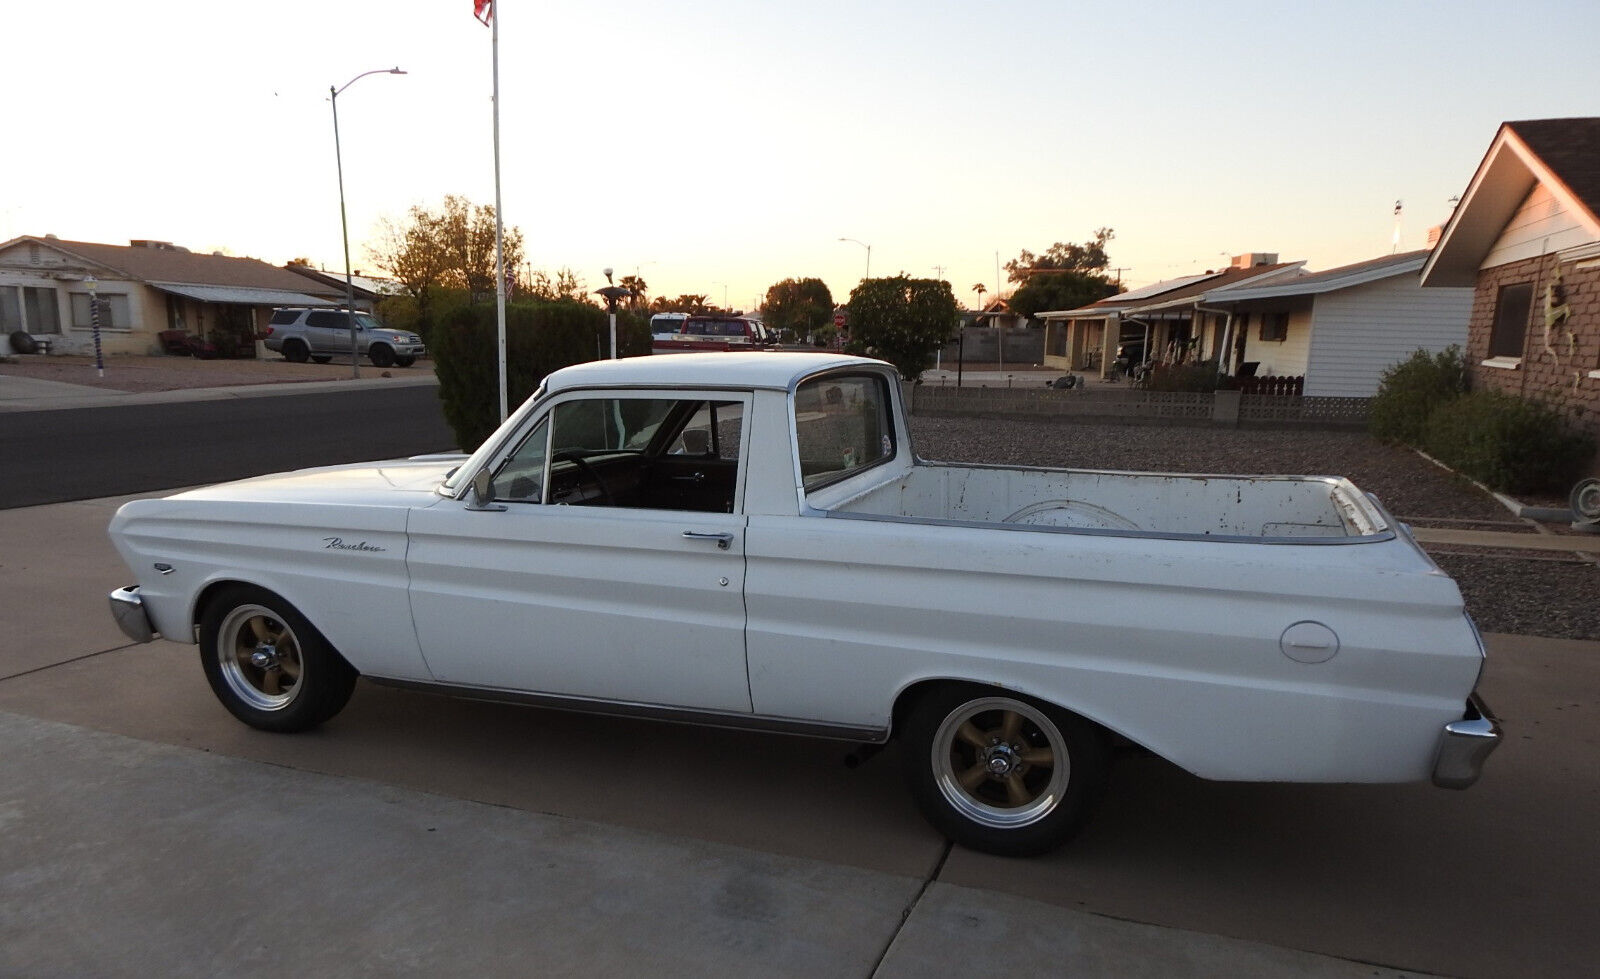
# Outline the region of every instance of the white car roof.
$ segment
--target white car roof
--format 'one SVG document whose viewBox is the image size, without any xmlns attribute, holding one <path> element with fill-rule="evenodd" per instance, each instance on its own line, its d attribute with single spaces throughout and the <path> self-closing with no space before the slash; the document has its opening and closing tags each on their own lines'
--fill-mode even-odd
<svg viewBox="0 0 1600 979">
<path fill-rule="evenodd" d="M 882 370 L 889 367 L 884 362 L 867 358 L 827 353 L 756 351 L 748 352 L 714 352 L 655 355 L 589 362 L 553 372 L 545 381 L 550 393 L 582 387 L 648 387 L 662 385 L 689 388 L 754 388 L 788 390 L 806 376 L 833 368 L 861 366 Z"/>
</svg>

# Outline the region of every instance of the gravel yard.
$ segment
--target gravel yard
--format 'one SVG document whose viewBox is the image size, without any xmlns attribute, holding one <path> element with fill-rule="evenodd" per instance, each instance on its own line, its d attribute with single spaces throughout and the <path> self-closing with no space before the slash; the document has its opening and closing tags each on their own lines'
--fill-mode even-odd
<svg viewBox="0 0 1600 979">
<path fill-rule="evenodd" d="M 1253 430 L 1087 424 L 918 415 L 910 422 L 918 453 L 930 459 L 1084 468 L 1242 474 L 1301 473 L 1347 475 L 1361 488 L 1377 495 L 1397 518 L 1413 525 L 1505 531 L 1536 530 L 1531 523 L 1519 520 L 1493 498 L 1408 450 L 1382 445 L 1361 432 Z M 1540 555 L 1518 552 L 1438 548 L 1432 553 L 1439 564 L 1459 582 L 1472 615 L 1484 631 L 1578 639 L 1600 639 L 1600 565 L 1556 551 Z"/>
</svg>

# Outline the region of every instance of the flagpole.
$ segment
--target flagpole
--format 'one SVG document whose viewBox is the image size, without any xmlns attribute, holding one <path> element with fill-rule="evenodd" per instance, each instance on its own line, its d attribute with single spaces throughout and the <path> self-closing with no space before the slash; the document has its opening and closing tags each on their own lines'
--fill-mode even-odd
<svg viewBox="0 0 1600 979">
<path fill-rule="evenodd" d="M 508 416 L 507 373 L 507 336 L 505 306 L 505 273 L 503 243 L 503 214 L 501 198 L 498 62 L 498 31 L 501 3 L 495 3 L 491 6 L 493 93 L 493 131 L 496 228 L 495 233 L 496 261 L 497 336 L 499 397 L 499 417 L 502 424 Z"/>
</svg>

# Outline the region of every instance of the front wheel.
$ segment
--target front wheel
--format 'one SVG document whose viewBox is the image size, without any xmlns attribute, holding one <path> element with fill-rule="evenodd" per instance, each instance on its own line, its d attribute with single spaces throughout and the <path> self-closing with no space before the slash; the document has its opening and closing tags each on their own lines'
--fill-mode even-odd
<svg viewBox="0 0 1600 979">
<path fill-rule="evenodd" d="M 397 355 L 394 362 L 396 367 L 407 368 L 413 365 L 416 361 L 415 355 Z"/>
<path fill-rule="evenodd" d="M 1030 856 L 1050 851 L 1072 838 L 1082 827 L 1104 786 L 1108 754 L 1102 733 L 1094 724 L 1054 706 L 997 689 L 961 685 L 938 688 L 915 704 L 904 732 L 902 757 L 910 789 L 925 817 L 951 840 L 971 849 L 1008 856 Z"/>
<path fill-rule="evenodd" d="M 395 361 L 395 355 L 392 348 L 380 344 L 371 346 L 369 353 L 369 358 L 374 366 L 382 368 L 392 366 Z"/>
<path fill-rule="evenodd" d="M 235 717 L 250 726 L 269 731 L 288 732 L 307 730 L 335 716 L 350 698 L 358 674 L 295 608 L 277 595 L 255 586 L 235 585 L 222 590 L 207 606 L 200 623 L 200 652 L 205 675 L 216 696 Z"/>
<path fill-rule="evenodd" d="M 312 355 L 311 359 L 314 363 L 321 364 L 326 364 L 332 361 L 332 355 Z"/>
</svg>

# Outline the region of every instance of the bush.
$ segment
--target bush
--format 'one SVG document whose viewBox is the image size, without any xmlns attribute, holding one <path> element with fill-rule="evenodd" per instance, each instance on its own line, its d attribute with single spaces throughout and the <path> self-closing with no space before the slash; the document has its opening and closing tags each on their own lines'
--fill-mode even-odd
<svg viewBox="0 0 1600 979">
<path fill-rule="evenodd" d="M 499 426 L 499 396 L 496 306 L 488 303 L 454 309 L 436 325 L 431 354 L 435 360 L 444 415 L 462 449 L 471 451 Z M 507 304 L 507 407 L 512 410 L 531 395 L 548 374 L 563 367 L 603 358 L 609 354 L 609 335 L 606 311 L 585 303 L 567 302 Z M 650 353 L 651 339 L 647 319 L 638 313 L 617 312 L 618 356 L 636 356 Z"/>
<path fill-rule="evenodd" d="M 1420 447 L 1453 469 L 1501 492 L 1516 493 L 1564 490 L 1582 475 L 1596 447 L 1591 436 L 1572 427 L 1560 413 L 1547 405 L 1494 392 L 1476 392 L 1458 397 L 1434 408 L 1423 427 Z"/>
<path fill-rule="evenodd" d="M 1465 393 L 1467 389 L 1467 372 L 1460 347 L 1454 345 L 1432 356 L 1423 349 L 1416 350 L 1408 359 L 1388 367 L 1381 376 L 1379 388 L 1369 407 L 1369 432 L 1384 442 L 1396 442 L 1417 446 L 1422 444 L 1424 426 L 1435 409 Z"/>
<path fill-rule="evenodd" d="M 1211 393 L 1219 388 L 1218 365 L 1215 360 L 1178 364 L 1156 364 L 1152 366 L 1146 389 L 1153 391 Z"/>
</svg>

